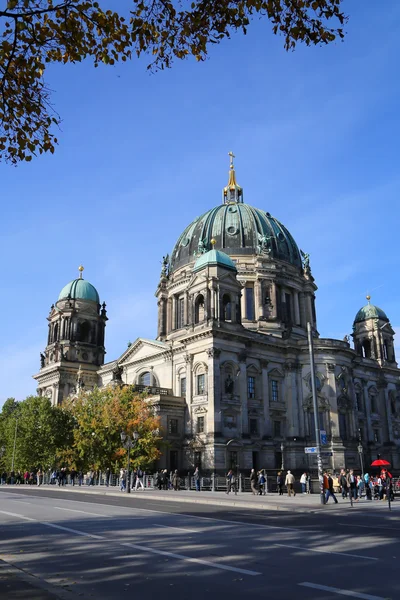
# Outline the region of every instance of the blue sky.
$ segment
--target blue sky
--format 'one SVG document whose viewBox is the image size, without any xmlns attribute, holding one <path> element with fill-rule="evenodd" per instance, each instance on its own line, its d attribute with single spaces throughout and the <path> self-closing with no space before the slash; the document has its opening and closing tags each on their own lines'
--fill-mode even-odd
<svg viewBox="0 0 400 600">
<path fill-rule="evenodd" d="M 398 141 L 400 137 L 398 59 L 398 32 L 400 5 L 394 0 L 381 9 L 377 3 L 347 3 L 349 21 L 346 40 L 323 48 L 299 48 L 293 53 L 285 53 L 282 39 L 271 35 L 268 22 L 256 21 L 246 36 L 238 35 L 211 49 L 208 61 L 200 64 L 192 60 L 178 63 L 170 70 L 150 75 L 143 61 L 96 69 L 88 62 L 75 66 L 53 66 L 46 77 L 54 93 L 53 102 L 63 121 L 56 153 L 16 167 L 0 163 L 2 220 L 0 244 L 1 286 L 0 405 L 9 395 L 21 399 L 36 389 L 31 375 L 39 370 L 39 353 L 46 345 L 48 311 L 63 286 L 76 276 L 79 263 L 85 266 L 84 277 L 94 284 L 107 304 L 109 320 L 106 333 L 107 361 L 119 356 L 135 338 L 156 336 L 156 289 L 163 255 L 170 251 L 185 226 L 197 216 L 221 202 L 221 189 L 227 182 L 228 150 L 235 151 L 237 176 L 247 203 L 270 212 L 287 226 L 300 247 L 310 253 L 312 270 L 317 284 L 317 313 L 320 336 L 341 338 L 351 331 L 353 318 L 370 290 L 373 302 L 386 311 L 394 327 L 400 328 L 398 260 L 398 232 L 400 183 Z"/>
</svg>

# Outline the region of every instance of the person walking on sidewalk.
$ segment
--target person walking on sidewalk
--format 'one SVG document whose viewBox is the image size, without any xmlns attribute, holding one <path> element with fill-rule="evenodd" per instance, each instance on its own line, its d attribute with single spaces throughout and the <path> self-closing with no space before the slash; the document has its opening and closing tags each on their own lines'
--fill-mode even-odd
<svg viewBox="0 0 400 600">
<path fill-rule="evenodd" d="M 226 493 L 228 494 L 232 491 L 234 491 L 237 496 L 236 478 L 234 473 L 232 469 L 230 469 L 227 474 L 226 477 L 227 488 Z"/>
<path fill-rule="evenodd" d="M 174 491 L 179 491 L 180 489 L 180 479 L 179 475 L 178 470 L 175 470 L 172 476 L 172 483 Z"/>
<path fill-rule="evenodd" d="M 305 494 L 307 490 L 307 473 L 305 472 L 301 475 L 300 480 L 301 487 L 302 493 L 303 494 Z"/>
<path fill-rule="evenodd" d="M 250 474 L 250 480 L 251 490 L 253 495 L 257 495 L 257 475 L 254 469 L 255 468 L 252 468 Z"/>
<path fill-rule="evenodd" d="M 285 484 L 287 488 L 288 496 L 290 497 L 292 493 L 292 491 L 295 497 L 296 493 L 294 489 L 295 478 L 293 474 L 292 474 L 290 470 L 288 470 L 286 475 Z"/>
<path fill-rule="evenodd" d="M 200 492 L 201 480 L 201 475 L 197 466 L 194 473 L 195 486 L 197 492 Z"/>
<path fill-rule="evenodd" d="M 144 489 L 143 478 L 143 472 L 140 467 L 139 467 L 136 472 L 136 476 L 135 491 L 139 490 L 138 489 L 139 484 L 144 491 L 145 487 Z"/>
<path fill-rule="evenodd" d="M 325 504 L 327 503 L 330 496 L 333 498 L 335 503 L 339 503 L 335 496 L 333 486 L 333 480 L 330 474 L 331 473 L 325 472 L 323 478 L 323 485 L 325 493 Z"/>
<path fill-rule="evenodd" d="M 342 499 L 346 499 L 348 494 L 348 482 L 344 468 L 343 470 L 342 468 L 340 474 L 339 478 L 339 482 L 341 490 L 342 495 Z"/>
<path fill-rule="evenodd" d="M 280 496 L 283 495 L 283 476 L 281 471 L 280 470 L 277 474 L 277 487 L 278 493 Z"/>
</svg>

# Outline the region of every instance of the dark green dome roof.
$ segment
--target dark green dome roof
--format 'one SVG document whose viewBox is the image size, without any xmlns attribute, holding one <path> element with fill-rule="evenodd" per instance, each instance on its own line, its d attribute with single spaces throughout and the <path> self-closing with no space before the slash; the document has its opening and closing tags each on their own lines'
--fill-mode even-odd
<svg viewBox="0 0 400 600">
<path fill-rule="evenodd" d="M 213 266 L 217 265 L 222 266 L 225 268 L 236 272 L 236 267 L 234 263 L 230 257 L 225 253 L 218 250 L 213 249 L 201 255 L 197 259 L 193 268 L 193 272 L 197 272 L 207 266 Z"/>
<path fill-rule="evenodd" d="M 389 321 L 389 320 L 386 314 L 383 310 L 376 306 L 371 304 L 367 304 L 367 305 L 361 308 L 356 315 L 354 323 L 358 323 L 370 319 L 381 319 L 385 321 Z"/>
<path fill-rule="evenodd" d="M 61 291 L 58 298 L 59 301 L 70 298 L 73 299 L 79 299 L 93 301 L 100 305 L 100 300 L 99 295 L 95 287 L 90 283 L 82 278 L 78 278 L 67 284 Z"/>
<path fill-rule="evenodd" d="M 171 266 L 173 270 L 193 261 L 197 254 L 212 249 L 211 240 L 215 239 L 217 247 L 228 255 L 241 256 L 257 254 L 267 255 L 274 259 L 285 261 L 299 268 L 302 266 L 300 253 L 295 241 L 287 229 L 276 219 L 267 212 L 260 210 L 242 202 L 228 202 L 214 208 L 197 218 L 187 227 L 179 238 L 171 254 Z"/>
</svg>

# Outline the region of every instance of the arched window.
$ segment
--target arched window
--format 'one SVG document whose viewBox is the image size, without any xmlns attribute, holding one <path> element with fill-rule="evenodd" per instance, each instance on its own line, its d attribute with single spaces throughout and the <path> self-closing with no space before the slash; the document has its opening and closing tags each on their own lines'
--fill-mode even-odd
<svg viewBox="0 0 400 600">
<path fill-rule="evenodd" d="M 223 297 L 222 302 L 223 316 L 223 320 L 226 321 L 231 321 L 232 319 L 232 310 L 231 299 L 229 294 L 224 294 Z"/>
<path fill-rule="evenodd" d="M 152 385 L 151 384 L 151 373 L 149 372 L 145 372 L 141 374 L 139 378 L 139 385 L 148 386 Z"/>
<path fill-rule="evenodd" d="M 362 343 L 361 349 L 362 351 L 362 356 L 365 358 L 370 358 L 371 356 L 371 345 L 369 340 L 364 340 Z"/>
<path fill-rule="evenodd" d="M 195 303 L 195 324 L 202 322 L 204 319 L 205 314 L 204 307 L 204 297 L 203 295 L 199 295 L 196 300 Z"/>
<path fill-rule="evenodd" d="M 80 324 L 80 341 L 83 342 L 89 343 L 90 341 L 90 337 L 91 327 L 89 322 L 86 321 Z"/>
<path fill-rule="evenodd" d="M 58 324 L 57 322 L 54 326 L 53 333 L 53 342 L 57 341 L 58 337 Z"/>
</svg>

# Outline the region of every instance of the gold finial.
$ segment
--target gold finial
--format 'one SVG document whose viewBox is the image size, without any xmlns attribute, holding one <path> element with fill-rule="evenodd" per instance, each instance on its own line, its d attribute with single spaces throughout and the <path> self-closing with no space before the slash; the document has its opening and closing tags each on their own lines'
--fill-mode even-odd
<svg viewBox="0 0 400 600">
<path fill-rule="evenodd" d="M 371 296 L 369 294 L 366 296 L 366 298 L 368 302 L 369 305 L 371 298 Z"/>
<path fill-rule="evenodd" d="M 84 268 L 82 264 L 78 267 L 79 273 L 79 278 L 82 279 L 82 274 L 84 270 Z"/>
<path fill-rule="evenodd" d="M 216 239 L 214 238 L 213 237 L 210 241 L 211 244 L 213 248 L 214 248 L 214 247 L 216 244 Z"/>
<path fill-rule="evenodd" d="M 223 194 L 224 202 L 235 202 L 242 201 L 242 189 L 237 183 L 236 179 L 236 175 L 234 165 L 234 160 L 235 156 L 231 150 L 228 154 L 230 158 L 230 166 L 228 184 L 225 188 L 224 186 Z M 229 192 L 236 192 L 233 194 L 227 193 Z"/>
</svg>

